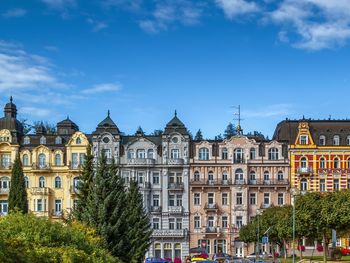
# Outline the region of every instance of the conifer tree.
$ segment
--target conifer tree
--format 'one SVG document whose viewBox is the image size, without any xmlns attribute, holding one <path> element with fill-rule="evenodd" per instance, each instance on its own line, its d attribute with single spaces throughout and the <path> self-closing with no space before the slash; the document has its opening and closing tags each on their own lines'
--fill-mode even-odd
<svg viewBox="0 0 350 263">
<path fill-rule="evenodd" d="M 131 181 L 129 189 L 127 196 L 127 218 L 129 227 L 127 232 L 129 245 L 128 256 L 129 260 L 125 262 L 137 263 L 142 261 L 146 252 L 150 245 L 151 239 L 152 231 L 149 218 L 146 212 L 143 207 L 143 203 L 141 194 L 140 194 L 137 182 Z"/>
<path fill-rule="evenodd" d="M 17 209 L 23 213 L 28 213 L 28 209 L 27 194 L 26 190 L 24 176 L 21 161 L 19 157 L 19 155 L 17 155 L 12 169 L 11 184 L 8 201 L 9 203 L 9 211 L 10 213 L 15 210 L 17 210 Z"/>
<path fill-rule="evenodd" d="M 194 139 L 200 141 L 198 140 L 203 140 L 203 136 L 201 130 L 199 129 L 196 134 Z"/>
<path fill-rule="evenodd" d="M 224 132 L 224 137 L 225 139 L 229 139 L 231 137 L 237 134 L 237 132 L 233 124 L 230 122 L 226 128 Z"/>
<path fill-rule="evenodd" d="M 89 145 L 87 149 L 87 154 L 85 158 L 82 174 L 79 177 L 78 191 L 77 194 L 78 198 L 78 202 L 77 206 L 74 211 L 74 214 L 77 219 L 84 222 L 87 222 L 88 216 L 87 206 L 88 204 L 89 196 L 92 192 L 92 186 L 94 174 L 94 167 L 93 160 L 94 158 L 91 152 L 91 146 Z"/>
</svg>

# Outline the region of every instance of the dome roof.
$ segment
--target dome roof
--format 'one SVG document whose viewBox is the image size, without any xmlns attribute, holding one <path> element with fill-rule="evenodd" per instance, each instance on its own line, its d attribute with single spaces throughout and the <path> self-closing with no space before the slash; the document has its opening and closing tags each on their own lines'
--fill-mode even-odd
<svg viewBox="0 0 350 263">
<path fill-rule="evenodd" d="M 120 134 L 119 128 L 117 126 L 114 122 L 110 117 L 110 112 L 108 109 L 107 117 L 99 123 L 94 134 L 100 134 L 107 131 L 108 132 L 109 132 L 112 134 Z"/>
<path fill-rule="evenodd" d="M 183 135 L 188 135 L 188 133 L 187 129 L 181 120 L 177 117 L 177 113 L 175 109 L 175 113 L 174 116 L 167 124 L 164 131 L 164 134 L 169 134 L 173 132 L 177 132 Z"/>
</svg>

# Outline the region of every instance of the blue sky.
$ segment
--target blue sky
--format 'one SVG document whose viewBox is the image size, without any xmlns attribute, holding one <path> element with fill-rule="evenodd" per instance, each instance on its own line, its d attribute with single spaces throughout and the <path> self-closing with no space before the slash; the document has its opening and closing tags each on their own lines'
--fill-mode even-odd
<svg viewBox="0 0 350 263">
<path fill-rule="evenodd" d="M 304 115 L 308 118 L 350 118 L 348 103 L 350 76 L 350 0 L 251 0 L 130 0 L 2 0 L 0 6 L 0 102 L 3 106 L 12 94 L 19 110 L 20 117 L 33 121 L 42 120 L 55 123 L 68 116 L 77 123 L 82 131 L 90 133 L 106 115 L 109 108 L 112 117 L 122 131 L 133 134 L 140 124 L 146 133 L 150 133 L 155 129 L 162 129 L 172 117 L 176 108 L 180 118 L 193 133 L 201 128 L 205 137 L 212 137 L 223 132 L 229 122 L 234 122 L 234 106 L 240 104 L 245 132 L 257 130 L 271 136 L 277 123 L 286 118 L 300 118 Z"/>
</svg>

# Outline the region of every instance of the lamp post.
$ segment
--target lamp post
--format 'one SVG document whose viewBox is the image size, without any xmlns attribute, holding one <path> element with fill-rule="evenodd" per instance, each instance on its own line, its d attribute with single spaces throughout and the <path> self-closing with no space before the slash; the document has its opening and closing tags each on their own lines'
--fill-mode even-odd
<svg viewBox="0 0 350 263">
<path fill-rule="evenodd" d="M 293 204 L 292 209 L 293 207 L 292 213 L 293 221 L 292 240 L 293 238 L 292 244 L 293 250 L 292 259 L 292 263 L 295 263 L 295 227 L 295 219 L 296 215 L 295 206 L 295 199 L 296 197 L 299 193 L 299 189 L 295 188 L 291 188 L 291 193 L 293 197 Z"/>
</svg>

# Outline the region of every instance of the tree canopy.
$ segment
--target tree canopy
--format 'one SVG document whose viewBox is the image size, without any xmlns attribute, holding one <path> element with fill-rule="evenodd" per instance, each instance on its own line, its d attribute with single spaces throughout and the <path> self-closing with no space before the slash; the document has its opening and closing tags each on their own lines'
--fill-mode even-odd
<svg viewBox="0 0 350 263">
<path fill-rule="evenodd" d="M 28 211 L 27 193 L 26 191 L 23 171 L 21 162 L 19 157 L 17 154 L 12 170 L 11 183 L 8 201 L 9 203 L 9 211 L 10 213 L 15 210 L 19 210 L 23 213 L 27 213 Z"/>
</svg>

